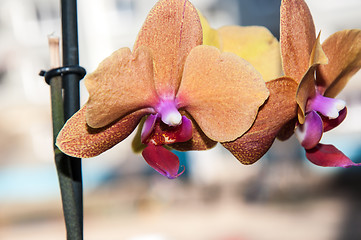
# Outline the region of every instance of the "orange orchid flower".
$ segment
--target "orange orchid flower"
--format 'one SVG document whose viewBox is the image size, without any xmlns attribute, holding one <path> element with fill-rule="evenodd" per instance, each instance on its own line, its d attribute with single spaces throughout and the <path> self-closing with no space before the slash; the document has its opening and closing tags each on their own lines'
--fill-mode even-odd
<svg viewBox="0 0 361 240">
<path fill-rule="evenodd" d="M 148 164 L 161 174 L 171 179 L 180 175 L 178 157 L 163 147 L 171 144 L 174 148 L 182 150 L 202 150 L 213 146 L 218 142 L 232 141 L 245 133 L 252 125 L 260 107 L 270 95 L 261 76 L 249 63 L 232 53 L 222 53 L 215 47 L 202 45 L 202 29 L 197 11 L 188 0 L 160 0 L 152 9 L 139 33 L 133 49 L 121 48 L 104 60 L 94 72 L 86 76 L 85 84 L 89 92 L 89 100 L 76 114 L 67 121 L 57 138 L 57 145 L 61 151 L 72 156 L 84 158 L 96 156 L 109 149 L 130 135 L 143 117 L 146 117 L 141 132 L 141 142 L 147 146 L 141 153 Z"/>
<path fill-rule="evenodd" d="M 319 144 L 323 133 L 336 127 L 345 119 L 347 110 L 345 102 L 334 98 L 345 86 L 350 78 L 361 68 L 361 30 L 356 29 L 340 31 L 335 33 L 325 40 L 322 46 L 319 40 L 319 36 L 316 38 L 315 26 L 309 9 L 306 3 L 302 0 L 283 0 L 281 6 L 281 29 L 280 40 L 281 44 L 283 68 L 286 75 L 291 77 L 299 83 L 296 98 L 298 105 L 297 123 L 295 132 L 301 144 L 306 151 L 306 156 L 312 163 L 321 166 L 347 167 L 361 165 L 354 163 L 340 151 L 332 145 Z"/>
<path fill-rule="evenodd" d="M 256 120 L 251 129 L 242 136 L 234 141 L 221 144 L 228 149 L 244 164 L 252 164 L 264 155 L 271 146 L 276 137 L 285 140 L 295 132 L 306 151 L 306 157 L 316 165 L 325 166 L 334 166 L 347 167 L 361 165 L 354 163 L 340 151 L 333 146 L 319 143 L 323 133 L 339 125 L 346 116 L 345 102 L 333 98 L 341 91 L 348 81 L 361 67 L 361 30 L 347 30 L 338 32 L 329 37 L 322 45 L 316 37 L 314 23 L 307 5 L 303 0 L 283 0 L 281 6 L 281 31 L 280 35 L 282 68 L 286 76 L 265 82 L 270 92 L 270 96 L 266 103 L 261 107 Z M 240 43 L 236 48 L 228 43 L 232 42 L 247 43 L 255 34 L 254 29 L 238 28 L 233 27 L 231 34 L 224 35 L 226 27 L 221 31 L 209 30 L 208 42 L 217 47 L 227 49 L 240 55 L 238 48 L 247 48 Z M 267 38 L 258 38 L 258 44 L 269 46 L 269 50 L 256 58 L 253 63 L 246 54 L 241 57 L 250 61 L 258 71 L 274 74 L 276 70 L 270 71 L 266 60 L 262 63 L 264 70 L 257 65 L 258 59 L 265 55 L 269 59 L 275 57 L 269 53 L 273 51 L 267 43 Z M 247 35 L 241 36 L 241 32 L 249 31 Z"/>
<path fill-rule="evenodd" d="M 334 166 L 347 167 L 360 165 L 354 163 L 340 151 L 332 145 L 325 145 L 319 143 L 323 133 L 332 129 L 340 124 L 346 116 L 345 102 L 333 99 L 343 88 L 347 82 L 361 67 L 361 30 L 346 30 L 338 32 L 332 35 L 321 45 L 316 35 L 313 20 L 307 4 L 302 0 L 283 0 L 281 4 L 281 23 L 280 36 L 282 63 L 283 70 L 286 76 L 266 83 L 270 91 L 270 97 L 261 109 L 254 124 L 250 130 L 237 140 L 222 144 L 227 148 L 242 162 L 246 164 L 251 164 L 255 162 L 266 153 L 276 137 L 282 140 L 289 138 L 295 132 L 306 151 L 306 157 L 315 164 L 321 166 Z M 283 84 L 282 92 L 272 85 L 278 82 Z M 273 100 L 281 97 L 282 100 Z M 280 128 L 283 122 L 284 126 Z"/>
</svg>

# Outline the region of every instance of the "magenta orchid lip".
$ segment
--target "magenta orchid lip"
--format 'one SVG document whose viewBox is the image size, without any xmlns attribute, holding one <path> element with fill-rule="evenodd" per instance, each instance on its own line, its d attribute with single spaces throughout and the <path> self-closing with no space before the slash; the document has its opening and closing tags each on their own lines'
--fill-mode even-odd
<svg viewBox="0 0 361 240">
<path fill-rule="evenodd" d="M 335 119 L 339 116 L 339 112 L 346 107 L 346 103 L 342 100 L 333 98 L 325 97 L 318 93 L 316 93 L 316 96 L 308 101 L 307 107 L 307 111 L 316 111 L 322 114 L 322 115 L 331 119 Z"/>
<path fill-rule="evenodd" d="M 190 120 L 185 116 L 181 116 L 181 124 L 174 126 L 169 126 L 163 123 L 158 114 L 154 115 L 150 114 L 144 123 L 141 136 L 142 142 L 147 147 L 143 150 L 142 154 L 147 163 L 157 171 L 161 174 L 167 177 L 172 179 L 177 177 L 183 173 L 185 169 L 179 173 L 179 159 L 175 154 L 168 150 L 163 147 L 165 145 L 181 142 L 186 142 L 192 138 L 192 124 Z"/>
<path fill-rule="evenodd" d="M 319 142 L 320 141 L 323 134 L 323 124 L 322 119 L 315 111 L 311 111 L 306 115 L 304 124 L 298 126 L 295 131 L 296 136 L 300 142 L 302 146 L 306 149 L 310 149 L 316 146 Z"/>
</svg>

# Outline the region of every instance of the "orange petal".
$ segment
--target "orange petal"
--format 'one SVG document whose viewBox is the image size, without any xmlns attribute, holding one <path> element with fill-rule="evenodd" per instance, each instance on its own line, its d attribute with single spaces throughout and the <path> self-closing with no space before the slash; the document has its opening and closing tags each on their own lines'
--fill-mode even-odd
<svg viewBox="0 0 361 240">
<path fill-rule="evenodd" d="M 291 77 L 299 82 L 309 66 L 309 59 L 316 39 L 315 28 L 311 14 L 307 5 L 303 0 L 283 0 L 281 4 L 280 27 L 280 37 L 281 49 L 283 68 L 286 75 Z"/>
<path fill-rule="evenodd" d="M 203 132 L 211 139 L 219 142 L 232 141 L 245 133 L 250 128 L 254 121 L 259 108 L 268 97 L 269 93 L 261 76 L 249 63 L 232 53 L 222 53 L 215 47 L 202 45 L 193 49 L 189 55 L 186 61 L 182 80 L 177 97 L 179 103 L 194 119 L 199 125 Z"/>
<path fill-rule="evenodd" d="M 305 120 L 306 109 L 308 100 L 316 95 L 315 78 L 315 72 L 316 66 L 313 66 L 309 68 L 309 69 L 303 77 L 300 83 L 299 84 L 296 95 L 296 100 L 299 107 L 298 110 L 298 120 L 300 124 L 303 124 Z"/>
<path fill-rule="evenodd" d="M 319 71 L 317 77 L 317 83 L 325 92 L 324 96 L 333 98 L 344 88 L 348 81 L 361 67 L 361 30 L 356 29 L 354 30 L 346 30 L 337 32 L 329 37 L 321 46 L 329 59 L 329 63 L 323 66 L 319 66 Z"/>
<path fill-rule="evenodd" d="M 146 110 L 141 110 L 126 116 L 110 125 L 102 128 L 95 129 L 88 126 L 86 122 L 86 114 L 87 106 L 84 106 L 68 120 L 58 135 L 56 144 L 61 151 L 68 155 L 83 158 L 87 158 L 96 156 L 109 149 L 126 138 L 129 134 L 130 135 L 137 125 L 142 117 L 147 113 Z"/>
<path fill-rule="evenodd" d="M 117 119 L 124 116 L 130 112 L 155 105 L 157 101 L 157 96 L 154 85 L 153 78 L 153 63 L 150 51 L 146 47 L 138 48 L 133 55 L 128 48 L 122 48 L 113 53 L 112 55 L 104 60 L 94 72 L 86 76 L 85 84 L 89 92 L 89 99 L 87 103 L 87 108 L 86 117 L 88 125 L 94 128 L 104 127 Z"/>
<path fill-rule="evenodd" d="M 320 37 L 321 33 L 320 32 L 316 40 L 310 56 L 310 59 L 309 66 L 322 65 L 328 64 L 328 59 L 321 45 L 320 41 Z"/>
<path fill-rule="evenodd" d="M 234 141 L 230 142 L 220 143 L 227 149 L 243 164 L 252 164 L 262 157 L 268 150 L 271 146 L 278 133 L 282 127 L 285 124 L 295 117 L 297 109 L 297 105 L 294 98 L 297 88 L 297 83 L 291 78 L 284 77 L 265 83 L 270 91 L 270 95 L 268 100 L 261 108 L 254 124 L 248 132 Z"/>
<path fill-rule="evenodd" d="M 136 49 L 141 46 L 146 46 L 150 48 L 153 55 L 155 72 L 154 70 L 156 89 L 160 95 L 167 94 L 174 96 L 179 86 L 185 60 L 191 49 L 198 45 L 202 44 L 202 30 L 199 17 L 197 11 L 188 0 L 160 0 L 153 8 L 149 14 L 139 34 L 134 47 Z"/>
<path fill-rule="evenodd" d="M 183 116 L 184 115 L 189 119 L 191 119 L 193 127 L 193 131 L 192 138 L 186 142 L 181 142 L 168 145 L 172 148 L 179 151 L 203 150 L 205 150 L 213 148 L 217 143 L 206 136 L 202 131 L 198 125 L 191 116 L 183 111 L 181 111 Z"/>
<path fill-rule="evenodd" d="M 218 29 L 223 45 L 222 51 L 235 53 L 240 57 L 246 60 L 254 66 L 256 70 L 260 72 L 264 80 L 267 81 L 275 79 L 281 75 L 282 71 L 280 51 L 280 47 L 277 40 L 267 28 L 259 26 L 250 26 L 246 27 L 236 26 L 226 26 Z"/>
</svg>

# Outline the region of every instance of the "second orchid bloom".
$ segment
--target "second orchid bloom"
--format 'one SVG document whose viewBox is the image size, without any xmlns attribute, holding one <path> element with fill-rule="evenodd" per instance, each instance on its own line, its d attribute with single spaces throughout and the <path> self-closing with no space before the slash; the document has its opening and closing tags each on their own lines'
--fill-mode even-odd
<svg viewBox="0 0 361 240">
<path fill-rule="evenodd" d="M 361 30 L 356 29 L 340 31 L 332 35 L 321 45 L 316 35 L 314 23 L 309 8 L 303 0 L 283 0 L 281 4 L 280 27 L 280 43 L 282 69 L 285 76 L 277 78 L 277 68 L 278 56 L 274 49 L 275 47 L 267 30 L 259 27 L 226 27 L 216 30 L 210 28 L 207 22 L 203 19 L 204 24 L 208 34 L 205 42 L 216 47 L 233 52 L 251 62 L 262 74 L 270 91 L 270 97 L 262 107 L 252 128 L 240 138 L 227 143 L 221 143 L 228 149 L 243 163 L 250 164 L 258 160 L 270 147 L 277 137 L 282 140 L 287 139 L 295 132 L 301 144 L 306 149 L 306 157 L 314 164 L 327 167 L 342 167 L 361 166 L 352 161 L 333 145 L 327 145 L 319 143 L 324 132 L 328 131 L 338 126 L 345 118 L 347 112 L 345 102 L 334 98 L 345 86 L 347 82 L 361 67 Z M 246 48 L 253 49 L 252 54 L 244 54 Z M 258 46 L 253 46 L 256 41 Z"/>
</svg>

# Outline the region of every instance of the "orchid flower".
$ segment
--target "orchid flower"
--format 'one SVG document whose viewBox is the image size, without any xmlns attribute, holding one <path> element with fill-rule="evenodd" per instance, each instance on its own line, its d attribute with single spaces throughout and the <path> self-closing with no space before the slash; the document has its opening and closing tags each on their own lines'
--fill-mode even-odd
<svg viewBox="0 0 361 240">
<path fill-rule="evenodd" d="M 286 75 L 291 77 L 299 83 L 296 95 L 296 99 L 298 106 L 297 122 L 295 132 L 301 144 L 306 151 L 306 156 L 312 163 L 321 166 L 347 167 L 361 165 L 353 162 L 333 145 L 326 145 L 319 143 L 324 132 L 328 131 L 336 127 L 345 119 L 347 110 L 345 102 L 334 98 L 344 87 L 353 74 L 354 74 L 361 68 L 361 30 L 346 30 L 337 32 L 332 35 L 321 45 L 320 40 L 320 35 L 316 38 L 315 28 L 311 13 L 306 3 L 302 0 L 283 0 L 281 6 L 281 32 L 280 37 L 283 68 Z M 291 127 L 288 132 L 293 130 Z"/>
<path fill-rule="evenodd" d="M 273 80 L 268 80 L 262 70 L 261 65 L 267 70 L 272 68 L 268 65 L 272 58 L 277 58 L 276 54 L 272 55 L 271 41 L 267 42 L 266 31 L 261 29 L 257 31 L 263 31 L 264 38 L 258 38 L 257 42 L 264 51 L 255 58 L 243 53 L 249 49 L 256 48 L 251 44 L 256 41 L 252 39 L 256 33 L 243 27 L 232 27 L 228 34 L 222 33 L 222 28 L 217 30 L 211 29 L 206 21 L 202 21 L 204 28 L 208 29 L 204 42 L 224 50 L 233 52 L 252 63 L 255 68 L 263 74 L 267 86 L 270 91 L 270 97 L 261 108 L 254 124 L 244 135 L 233 141 L 222 144 L 236 156 L 238 160 L 245 164 L 252 164 L 264 155 L 271 146 L 276 137 L 282 140 L 289 138 L 294 132 L 296 126 L 296 133 L 302 145 L 306 150 L 306 157 L 316 165 L 325 166 L 337 166 L 346 167 L 359 165 L 354 163 L 340 151 L 331 145 L 324 145 L 319 143 L 323 133 L 332 129 L 340 124 L 346 116 L 347 111 L 344 102 L 333 98 L 343 89 L 350 77 L 361 68 L 361 30 L 347 30 L 335 33 L 331 36 L 321 45 L 316 37 L 314 24 L 308 7 L 303 0 L 283 0 L 281 7 L 281 56 L 283 72 L 287 75 Z M 262 62 L 257 59 L 263 57 L 267 60 Z M 248 31 L 248 34 L 242 34 L 242 32 Z"/>
<path fill-rule="evenodd" d="M 139 33 L 133 49 L 123 48 L 116 51 L 109 57 L 102 61 L 96 70 L 85 77 L 85 84 L 89 92 L 89 98 L 86 104 L 72 117 L 65 124 L 57 139 L 57 145 L 61 151 L 72 156 L 84 158 L 96 156 L 109 149 L 129 136 L 144 117 L 141 132 L 141 140 L 146 146 L 142 154 L 147 163 L 161 174 L 169 178 L 175 178 L 181 174 L 179 161 L 175 154 L 164 147 L 168 145 L 181 150 L 202 150 L 212 147 L 218 142 L 233 141 L 245 133 L 253 124 L 260 107 L 270 95 L 260 74 L 249 63 L 232 53 L 222 53 L 215 47 L 202 45 L 202 28 L 197 11 L 188 0 L 160 0 L 152 9 Z"/>
</svg>

